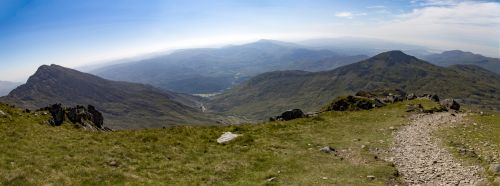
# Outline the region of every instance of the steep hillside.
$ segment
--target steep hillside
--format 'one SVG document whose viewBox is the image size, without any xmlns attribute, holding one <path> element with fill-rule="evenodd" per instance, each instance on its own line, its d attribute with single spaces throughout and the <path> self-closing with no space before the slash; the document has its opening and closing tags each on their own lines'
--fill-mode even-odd
<svg viewBox="0 0 500 186">
<path fill-rule="evenodd" d="M 448 66 L 460 64 L 469 65 L 475 65 L 489 70 L 498 74 L 500 74 L 500 59 L 487 57 L 469 52 L 466 52 L 458 50 L 454 50 L 452 51 L 446 51 L 440 54 L 435 54 L 424 56 L 423 59 L 440 66 Z"/>
<path fill-rule="evenodd" d="M 113 65 L 98 69 L 90 72 L 99 76 L 109 79 L 150 84 L 163 89 L 187 93 L 209 93 L 222 91 L 248 78 L 258 74 L 275 70 L 305 70 L 312 71 L 329 70 L 345 64 L 351 63 L 368 58 L 365 56 L 348 56 L 342 55 L 326 50 L 312 50 L 294 44 L 268 40 L 262 40 L 257 42 L 241 45 L 231 46 L 220 48 L 208 48 L 179 50 L 171 54 L 156 57 L 131 63 Z"/>
<path fill-rule="evenodd" d="M 485 107 L 497 107 L 500 103 L 500 76 L 496 74 L 474 66 L 466 66 L 460 65 L 447 68 L 436 66 L 398 51 L 390 51 L 375 56 L 367 60 L 338 68 L 334 70 L 321 72 L 287 71 L 270 72 L 258 76 L 241 85 L 215 97 L 210 104 L 210 108 L 223 112 L 237 114 L 258 119 L 264 119 L 289 109 L 300 108 L 306 111 L 315 111 L 319 106 L 323 105 L 333 97 L 348 94 L 352 94 L 360 90 L 365 90 L 385 88 L 398 88 L 419 94 L 428 93 L 438 93 L 443 97 L 451 97 L 459 99 L 461 103 L 481 105 Z"/>
<path fill-rule="evenodd" d="M 7 94 L 18 86 L 22 84 L 20 83 L 4 81 L 0 81 L 0 96 L 3 96 L 7 95 Z"/>
<path fill-rule="evenodd" d="M 151 86 L 139 84 L 106 80 L 99 77 L 74 70 L 55 65 L 48 66 L 44 65 L 39 68 L 36 73 L 29 78 L 26 84 L 20 86 L 14 90 L 7 96 L 0 98 L 0 101 L 13 104 L 19 107 L 24 108 L 36 109 L 56 103 L 61 103 L 67 106 L 73 106 L 77 104 L 84 105 L 90 104 L 95 106 L 99 110 L 103 112 L 106 126 L 117 129 L 161 127 L 182 124 L 197 124 L 214 123 L 210 116 L 201 112 L 198 98 L 181 94 L 160 90 Z"/>
</svg>

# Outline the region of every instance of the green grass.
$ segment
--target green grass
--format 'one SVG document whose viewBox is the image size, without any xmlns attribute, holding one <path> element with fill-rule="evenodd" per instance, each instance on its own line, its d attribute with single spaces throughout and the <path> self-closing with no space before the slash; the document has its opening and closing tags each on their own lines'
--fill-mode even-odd
<svg viewBox="0 0 500 186">
<path fill-rule="evenodd" d="M 437 135 L 441 137 L 454 155 L 469 164 L 477 164 L 483 166 L 487 171 L 491 163 L 500 163 L 500 113 L 490 113 L 482 115 L 475 113 L 469 114 L 464 122 L 455 126 L 448 126 L 437 133 Z M 486 172 L 485 176 L 491 185 L 496 185 L 492 182 L 495 178 L 491 172 Z M 466 149 L 465 153 L 463 149 Z"/>
<path fill-rule="evenodd" d="M 0 185 L 41 185 L 45 184 L 80 185 L 101 185 L 105 184 L 126 185 L 264 185 L 268 178 L 277 177 L 268 184 L 285 185 L 382 185 L 399 182 L 399 178 L 395 176 L 396 170 L 391 164 L 381 159 L 387 156 L 392 136 L 392 127 L 396 128 L 405 123 L 406 115 L 405 108 L 409 101 L 367 111 L 343 112 L 326 112 L 317 117 L 293 120 L 286 122 L 275 122 L 236 126 L 176 127 L 164 129 L 135 130 L 110 132 L 89 132 L 75 129 L 69 123 L 57 128 L 42 124 L 49 116 L 24 113 L 0 104 L 0 109 L 8 113 L 10 117 L 0 117 Z M 216 140 L 225 130 L 244 135 L 225 145 L 216 144 Z M 337 156 L 320 152 L 320 148 L 328 145 L 335 148 L 339 152 Z M 377 179 L 369 180 L 367 175 L 374 175 Z M 427 105 L 433 105 L 427 101 L 416 101 L 412 103 L 423 102 Z"/>
</svg>

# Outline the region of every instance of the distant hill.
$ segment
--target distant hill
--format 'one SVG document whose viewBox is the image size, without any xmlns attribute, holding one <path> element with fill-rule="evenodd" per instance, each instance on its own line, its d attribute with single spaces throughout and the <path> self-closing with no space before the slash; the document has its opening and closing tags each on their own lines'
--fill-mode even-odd
<svg viewBox="0 0 500 186">
<path fill-rule="evenodd" d="M 345 64 L 349 64 L 369 57 L 362 55 L 352 55 L 354 56 L 343 55 L 327 50 L 313 50 L 296 44 L 270 40 L 260 40 L 260 41 L 248 44 L 231 46 L 219 48 L 205 48 L 180 50 L 167 55 L 156 56 L 152 58 L 130 63 L 111 65 L 91 71 L 90 73 L 109 79 L 150 84 L 156 87 L 177 92 L 190 93 L 205 93 L 220 92 L 249 78 L 262 73 L 277 70 L 302 70 L 313 71 L 330 70 Z"/>
<path fill-rule="evenodd" d="M 451 51 L 446 51 L 442 53 L 438 54 L 434 54 L 428 55 L 423 57 L 423 59 L 440 66 L 449 66 L 459 64 L 476 65 L 485 69 L 487 69 L 500 75 L 500 59 L 487 57 L 469 52 L 466 52 L 458 50 L 453 50 Z"/>
<path fill-rule="evenodd" d="M 56 65 L 47 66 L 43 64 L 28 80 L 26 84 L 22 85 L 15 89 L 7 96 L 0 98 L 0 102 L 6 102 L 24 108 L 36 109 L 56 103 L 61 103 L 66 106 L 73 106 L 77 104 L 84 105 L 90 104 L 95 106 L 98 110 L 103 112 L 106 126 L 116 129 L 143 128 L 159 127 L 186 124 L 198 124 L 215 123 L 211 115 L 201 112 L 198 98 L 192 96 L 161 90 L 148 85 L 139 84 L 106 80 L 99 77 Z"/>
<path fill-rule="evenodd" d="M 360 90 L 367 90 L 383 88 L 400 88 L 417 94 L 428 93 L 436 93 L 443 97 L 459 98 L 461 103 L 481 105 L 487 107 L 498 107 L 500 103 L 500 75 L 491 72 L 473 65 L 455 65 L 447 68 L 434 65 L 399 51 L 392 51 L 379 54 L 369 59 L 329 71 L 317 72 L 293 71 L 281 71 L 265 73 L 255 77 L 243 84 L 215 97 L 210 104 L 210 108 L 222 112 L 239 114 L 256 119 L 264 119 L 289 109 L 298 108 L 308 111 L 315 111 L 335 96 L 352 94 Z"/>
<path fill-rule="evenodd" d="M 22 84 L 23 83 L 12 82 L 4 81 L 0 81 L 0 96 L 4 96 L 7 95 L 7 94 L 18 86 Z"/>
<path fill-rule="evenodd" d="M 381 39 L 360 37 L 337 37 L 335 38 L 324 38 L 310 39 L 298 42 L 301 45 L 319 49 L 325 49 L 333 51 L 340 54 L 349 55 L 364 55 L 373 56 L 380 53 L 387 51 L 396 50 L 400 50 L 408 54 L 416 56 L 422 56 L 431 54 L 426 47 L 402 43 L 393 42 Z"/>
</svg>

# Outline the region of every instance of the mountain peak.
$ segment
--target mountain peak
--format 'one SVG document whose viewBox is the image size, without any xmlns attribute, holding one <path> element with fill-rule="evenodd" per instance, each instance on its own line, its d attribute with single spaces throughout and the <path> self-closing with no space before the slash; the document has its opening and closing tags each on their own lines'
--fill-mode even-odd
<svg viewBox="0 0 500 186">
<path fill-rule="evenodd" d="M 52 65 L 42 65 L 38 68 L 37 72 L 42 71 L 47 71 L 62 70 L 69 70 L 68 68 L 54 64 L 50 64 Z"/>
<path fill-rule="evenodd" d="M 409 55 L 408 55 L 403 52 L 399 50 L 391 50 L 393 51 L 389 51 L 381 53 L 375 56 L 375 57 L 379 56 L 380 57 L 414 57 Z"/>
<path fill-rule="evenodd" d="M 408 55 L 401 51 L 397 50 L 393 50 L 393 51 L 384 52 L 377 55 L 371 58 L 378 61 L 378 60 L 382 60 L 391 63 L 400 62 L 398 63 L 404 62 L 408 62 L 418 60 L 416 57 Z"/>
</svg>

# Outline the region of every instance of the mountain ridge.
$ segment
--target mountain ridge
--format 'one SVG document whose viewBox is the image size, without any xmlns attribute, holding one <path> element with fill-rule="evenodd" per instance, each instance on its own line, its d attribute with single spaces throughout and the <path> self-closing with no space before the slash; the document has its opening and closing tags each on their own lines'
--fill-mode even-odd
<svg viewBox="0 0 500 186">
<path fill-rule="evenodd" d="M 256 42 L 239 45 L 235 45 L 219 48 L 206 48 L 184 49 L 176 51 L 166 55 L 130 63 L 113 65 L 92 71 L 91 73 L 108 79 L 135 82 L 149 84 L 167 90 L 172 90 L 177 92 L 192 93 L 205 93 L 220 92 L 258 74 L 270 71 L 279 70 L 305 70 L 316 71 L 327 70 L 367 58 L 367 56 L 359 55 L 343 55 L 327 50 L 314 50 L 292 43 L 270 40 L 261 40 Z M 216 88 L 204 87 L 203 84 L 213 84 Z"/>
<path fill-rule="evenodd" d="M 449 51 L 445 51 L 439 54 L 434 54 L 423 56 L 423 59 L 440 66 L 445 66 L 445 67 L 453 65 L 460 64 L 475 65 L 489 70 L 498 74 L 500 74 L 500 59 L 496 58 L 488 57 L 482 55 L 464 51 L 458 50 L 451 50 Z"/>
<path fill-rule="evenodd" d="M 437 93 L 441 96 L 457 98 L 463 103 L 472 104 L 482 104 L 487 107 L 493 107 L 500 102 L 500 97 L 497 93 L 500 88 L 499 75 L 476 66 L 458 65 L 446 68 L 437 66 L 412 56 L 407 55 L 400 51 L 391 51 L 382 53 L 363 61 L 340 67 L 334 70 L 317 72 L 271 72 L 254 77 L 247 82 L 213 98 L 208 107 L 221 112 L 240 114 L 257 119 L 262 119 L 292 108 L 300 108 L 306 111 L 312 111 L 328 102 L 333 97 L 351 94 L 361 90 L 368 90 L 384 88 L 391 89 L 396 88 L 419 94 L 428 93 Z M 480 70 L 481 74 L 475 73 Z"/>
<path fill-rule="evenodd" d="M 56 65 L 42 65 L 38 69 L 28 80 L 26 84 L 20 86 L 12 91 L 9 95 L 0 98 L 0 101 L 12 104 L 24 108 L 35 109 L 47 106 L 51 104 L 58 103 L 69 106 L 90 104 L 95 106 L 98 110 L 102 111 L 105 118 L 105 125 L 115 129 L 142 128 L 160 127 L 181 124 L 198 124 L 215 123 L 215 120 L 210 118 L 211 116 L 201 112 L 197 98 L 193 96 L 164 91 L 148 85 L 107 80 L 93 75 Z"/>
</svg>

